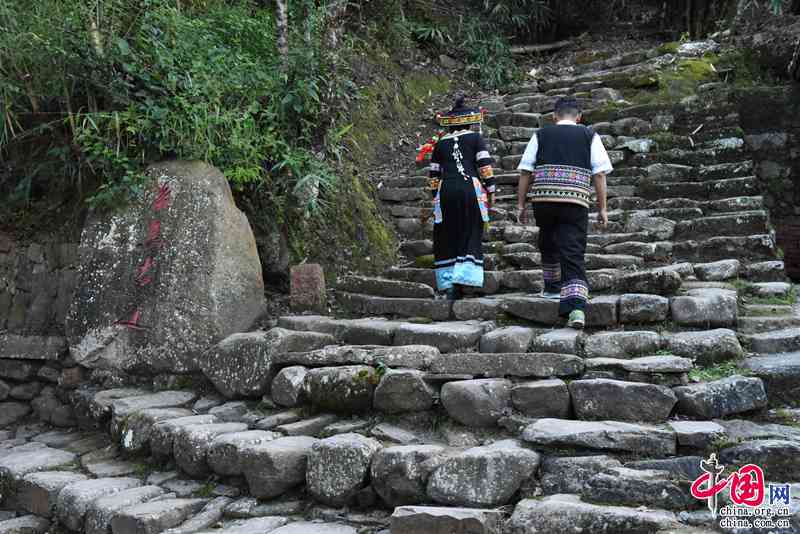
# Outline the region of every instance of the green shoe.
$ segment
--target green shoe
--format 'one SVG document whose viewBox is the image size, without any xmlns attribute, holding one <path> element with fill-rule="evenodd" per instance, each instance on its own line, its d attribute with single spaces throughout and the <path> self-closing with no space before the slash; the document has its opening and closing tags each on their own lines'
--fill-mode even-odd
<svg viewBox="0 0 800 534">
<path fill-rule="evenodd" d="M 578 329 L 583 329 L 585 325 L 585 313 L 580 310 L 573 310 L 569 315 L 567 325 L 569 328 Z"/>
</svg>

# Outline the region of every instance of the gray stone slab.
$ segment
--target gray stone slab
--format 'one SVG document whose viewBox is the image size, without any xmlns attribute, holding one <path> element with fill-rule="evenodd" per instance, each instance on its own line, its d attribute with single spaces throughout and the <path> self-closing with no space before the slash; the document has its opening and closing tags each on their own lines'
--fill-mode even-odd
<svg viewBox="0 0 800 534">
<path fill-rule="evenodd" d="M 217 497 L 203 507 L 201 512 L 178 526 L 164 531 L 162 534 L 191 534 L 205 530 L 215 525 L 223 518 L 226 507 L 231 504 L 232 499 L 227 497 Z"/>
<path fill-rule="evenodd" d="M 474 534 L 501 534 L 504 517 L 502 511 L 481 509 L 421 506 L 402 506 L 395 509 L 391 521 L 391 534 L 447 534 L 460 532 Z"/>
<path fill-rule="evenodd" d="M 676 438 L 673 431 L 661 427 L 614 421 L 576 421 L 557 419 L 540 419 L 525 428 L 522 436 L 525 441 L 541 446 L 556 447 L 571 447 L 583 449 L 631 452 L 654 457 L 660 457 L 676 454 Z"/>
<path fill-rule="evenodd" d="M 141 486 L 141 480 L 133 478 L 104 478 L 102 479 L 93 479 L 75 482 L 66 486 L 59 492 L 56 509 L 59 522 L 72 531 L 83 531 L 85 516 L 94 501 L 101 497 L 105 497 L 116 494 L 129 489 Z"/>
<path fill-rule="evenodd" d="M 579 376 L 584 370 L 583 360 L 579 357 L 574 355 L 547 353 L 490 354 L 484 353 L 465 353 L 463 354 L 444 354 L 433 363 L 431 371 L 435 373 L 446 374 L 464 373 L 476 376 L 497 377 L 536 377 L 541 378 Z"/>
<path fill-rule="evenodd" d="M 538 468 L 541 458 L 539 454 L 526 448 L 517 440 L 503 440 L 490 445 L 472 448 L 448 458 L 432 474 L 428 482 L 428 496 L 438 503 L 453 506 L 482 507 L 491 507 L 505 505 L 517 491 L 522 483 L 535 473 Z"/>
<path fill-rule="evenodd" d="M 119 512 L 112 520 L 111 524 L 113 534 L 157 534 L 171 528 L 178 526 L 188 518 L 201 510 L 207 501 L 203 499 L 163 499 L 137 505 Z"/>
<path fill-rule="evenodd" d="M 128 489 L 115 494 L 101 497 L 93 501 L 87 509 L 85 521 L 85 534 L 111 534 L 111 521 L 117 512 L 136 505 L 159 497 L 165 493 L 160 487 L 151 485 Z"/>
<path fill-rule="evenodd" d="M 283 438 L 242 448 L 243 462 L 243 471 L 248 483 L 251 495 L 257 498 L 274 498 L 295 487 L 305 482 L 307 459 L 312 446 L 319 440 L 314 438 L 302 436 Z"/>
<path fill-rule="evenodd" d="M 51 523 L 47 519 L 31 515 L 27 515 L 0 522 L 0 534 L 47 534 L 50 530 Z"/>
<path fill-rule="evenodd" d="M 267 442 L 281 437 L 280 433 L 266 431 L 254 430 L 218 435 L 212 442 L 207 454 L 208 464 L 215 473 L 222 476 L 234 476 L 242 474 L 242 466 L 241 451 L 244 447 Z"/>
<path fill-rule="evenodd" d="M 58 494 L 64 487 L 75 482 L 86 480 L 86 475 L 67 471 L 48 471 L 25 475 L 18 485 L 16 501 L 21 509 L 32 514 L 47 518 L 52 517 L 56 509 Z"/>
<path fill-rule="evenodd" d="M 243 423 L 219 423 L 204 425 L 193 425 L 181 427 L 175 435 L 173 443 L 173 452 L 176 463 L 179 468 L 191 476 L 199 478 L 210 475 L 211 471 L 207 461 L 207 455 L 216 437 L 225 434 L 244 432 L 248 427 Z"/>
</svg>

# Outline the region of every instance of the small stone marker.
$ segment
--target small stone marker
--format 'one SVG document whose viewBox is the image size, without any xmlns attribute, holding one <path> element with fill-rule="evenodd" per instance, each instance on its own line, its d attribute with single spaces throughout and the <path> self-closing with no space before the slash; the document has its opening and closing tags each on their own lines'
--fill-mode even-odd
<svg viewBox="0 0 800 534">
<path fill-rule="evenodd" d="M 294 311 L 312 311 L 325 312 L 327 301 L 324 272 L 320 264 L 302 264 L 291 267 L 291 280 L 290 284 L 291 306 Z"/>
</svg>

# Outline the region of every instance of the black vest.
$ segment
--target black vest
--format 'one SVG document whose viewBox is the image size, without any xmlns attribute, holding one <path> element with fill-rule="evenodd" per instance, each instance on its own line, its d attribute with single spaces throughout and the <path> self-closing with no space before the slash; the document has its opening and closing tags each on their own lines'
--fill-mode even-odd
<svg viewBox="0 0 800 534">
<path fill-rule="evenodd" d="M 595 133 L 590 129 L 580 125 L 555 125 L 545 127 L 537 132 L 538 151 L 534 171 L 534 180 L 532 191 L 532 202 L 560 202 L 577 204 L 589 209 L 591 201 L 591 147 Z"/>
</svg>

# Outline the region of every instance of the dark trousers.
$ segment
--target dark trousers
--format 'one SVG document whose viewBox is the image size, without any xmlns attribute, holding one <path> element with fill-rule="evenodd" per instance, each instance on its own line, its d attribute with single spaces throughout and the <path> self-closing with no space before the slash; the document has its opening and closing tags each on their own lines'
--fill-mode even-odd
<svg viewBox="0 0 800 534">
<path fill-rule="evenodd" d="M 545 292 L 560 292 L 559 316 L 567 316 L 575 309 L 584 310 L 588 299 L 589 288 L 586 279 L 585 264 L 588 224 L 588 209 L 579 205 L 567 203 L 539 202 L 532 204 L 536 223 L 540 230 L 538 244 L 541 253 Z"/>
</svg>

